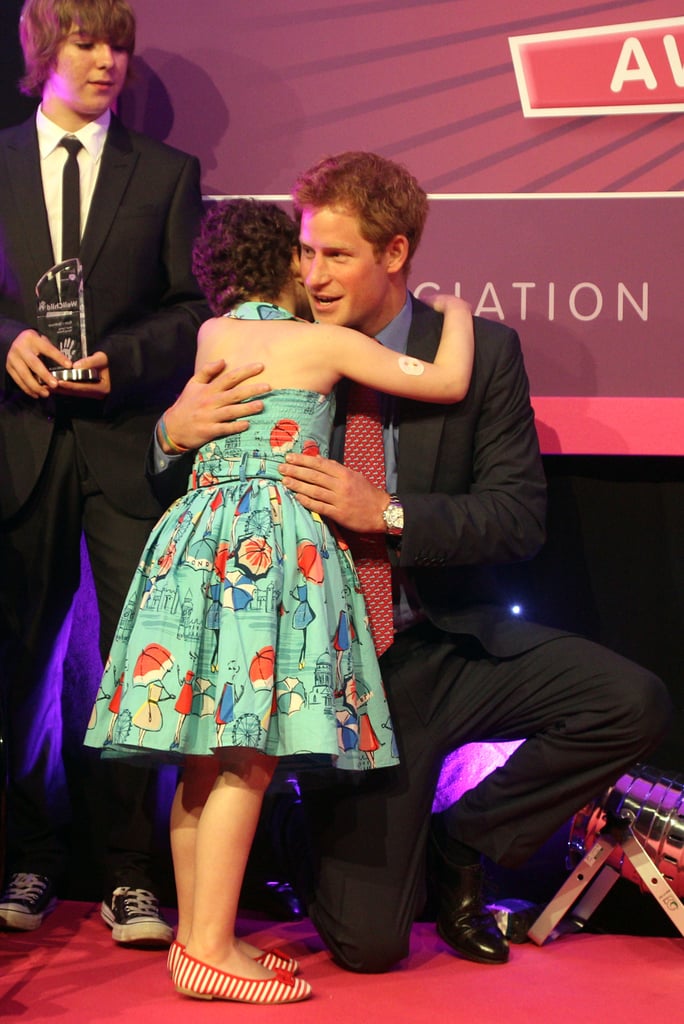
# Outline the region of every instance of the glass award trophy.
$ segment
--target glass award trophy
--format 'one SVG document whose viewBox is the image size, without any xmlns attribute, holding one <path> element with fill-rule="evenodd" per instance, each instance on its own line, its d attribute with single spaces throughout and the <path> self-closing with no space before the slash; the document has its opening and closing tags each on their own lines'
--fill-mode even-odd
<svg viewBox="0 0 684 1024">
<path fill-rule="evenodd" d="M 37 317 L 37 330 L 73 362 L 88 356 L 87 345 L 82 266 L 78 258 L 71 258 L 52 267 L 42 275 L 36 285 Z M 47 365 L 51 372 L 58 380 L 73 382 L 97 382 L 100 378 L 99 371 L 92 369 L 65 368 L 48 361 Z"/>
</svg>

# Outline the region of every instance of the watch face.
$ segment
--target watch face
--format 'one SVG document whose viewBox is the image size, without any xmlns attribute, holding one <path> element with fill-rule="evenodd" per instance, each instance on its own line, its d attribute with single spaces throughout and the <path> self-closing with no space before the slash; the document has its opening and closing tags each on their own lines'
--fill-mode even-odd
<svg viewBox="0 0 684 1024">
<path fill-rule="evenodd" d="M 397 502 L 392 502 L 384 512 L 384 518 L 388 529 L 402 531 L 404 523 L 404 511 L 402 506 Z"/>
</svg>

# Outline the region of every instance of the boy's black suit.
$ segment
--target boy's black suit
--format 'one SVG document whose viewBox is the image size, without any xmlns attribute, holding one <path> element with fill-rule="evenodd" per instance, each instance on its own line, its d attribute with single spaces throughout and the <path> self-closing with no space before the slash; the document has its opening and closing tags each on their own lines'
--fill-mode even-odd
<svg viewBox="0 0 684 1024">
<path fill-rule="evenodd" d="M 127 129 L 112 116 L 79 255 L 84 269 L 89 352 L 105 351 L 111 374 L 111 394 L 104 400 L 55 397 L 39 401 L 25 396 L 6 372 L 6 357 L 16 335 L 35 324 L 35 284 L 54 262 L 42 187 L 35 119 L 0 132 L 0 550 L 2 569 L 0 600 L 1 673 L 10 764 L 8 871 L 34 871 L 53 877 L 64 868 L 64 848 L 57 835 L 68 814 L 61 756 L 61 674 L 71 603 L 80 578 L 79 544 L 85 532 L 98 596 L 101 652 L 106 657 L 127 589 L 149 529 L 161 510 L 144 477 L 144 456 L 154 424 L 193 371 L 197 328 L 208 313 L 191 271 L 191 248 L 202 212 L 197 159 Z M 145 864 L 150 830 L 149 816 L 142 806 L 145 788 L 139 781 L 123 794 L 123 819 L 113 821 L 114 883 L 151 887 Z"/>
</svg>

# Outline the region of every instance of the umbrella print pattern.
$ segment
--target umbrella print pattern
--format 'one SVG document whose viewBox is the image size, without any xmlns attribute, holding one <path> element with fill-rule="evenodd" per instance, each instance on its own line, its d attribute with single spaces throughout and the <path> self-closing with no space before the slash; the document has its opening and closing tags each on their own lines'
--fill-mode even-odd
<svg viewBox="0 0 684 1024">
<path fill-rule="evenodd" d="M 273 685 L 275 661 L 275 649 L 270 645 L 262 648 L 255 654 L 250 663 L 249 674 L 250 680 L 254 689 L 270 689 Z"/>
<path fill-rule="evenodd" d="M 136 660 L 133 675 L 133 684 L 145 686 L 160 681 L 170 669 L 175 662 L 169 650 L 158 643 L 150 643 L 145 647 Z"/>
<path fill-rule="evenodd" d="M 218 484 L 219 482 L 218 478 L 212 473 L 208 471 L 204 471 L 199 478 L 199 487 L 209 487 Z"/>
<path fill-rule="evenodd" d="M 228 560 L 230 556 L 230 546 L 225 542 L 219 542 L 214 559 L 214 568 L 216 573 L 221 581 L 225 579 Z"/>
<path fill-rule="evenodd" d="M 253 600 L 255 588 L 254 582 L 240 570 L 236 570 L 227 573 L 223 583 L 223 592 L 222 603 L 223 607 L 237 612 L 246 609 Z"/>
<path fill-rule="evenodd" d="M 108 713 L 91 716 L 87 744 L 120 755 L 128 751 L 180 764 L 187 755 L 207 755 L 230 746 L 249 746 L 275 757 L 308 755 L 312 763 L 361 770 L 397 763 L 391 725 L 374 729 L 375 723 L 389 723 L 386 701 L 350 556 L 340 548 L 326 520 L 306 510 L 283 485 L 280 466 L 287 451 L 326 455 L 335 399 L 294 388 L 273 392 L 259 417 L 252 417 L 248 431 L 203 446 L 196 454 L 188 488 L 153 528 L 128 595 L 99 697 L 101 710 L 113 703 Z"/>
<path fill-rule="evenodd" d="M 320 454 L 320 448 L 317 442 L 312 439 L 307 439 L 303 442 L 302 449 L 302 453 L 309 456 L 316 456 Z"/>
<path fill-rule="evenodd" d="M 265 537 L 257 536 L 243 539 L 239 544 L 235 556 L 235 566 L 253 579 L 258 579 L 267 575 L 272 565 L 272 549 Z"/>
<path fill-rule="evenodd" d="M 208 679 L 198 678 L 196 682 L 197 684 L 197 715 L 201 718 L 209 716 L 213 716 L 215 709 L 214 685 Z"/>
<path fill-rule="evenodd" d="M 188 552 L 185 558 L 185 563 L 197 570 L 202 570 L 206 571 L 211 570 L 214 563 L 215 555 L 215 543 L 209 534 L 208 534 L 196 541 L 188 547 Z"/>
<path fill-rule="evenodd" d="M 312 583 L 319 584 L 323 583 L 325 577 L 322 558 L 318 546 L 312 541 L 307 539 L 300 542 L 297 549 L 297 564 L 305 580 Z"/>
<path fill-rule="evenodd" d="M 286 453 L 292 450 L 299 437 L 300 430 L 299 425 L 294 419 L 281 419 L 274 426 L 271 431 L 270 438 L 272 451 L 276 454 L 281 455 Z"/>
<path fill-rule="evenodd" d="M 277 704 L 279 711 L 289 716 L 301 710 L 306 703 L 307 697 L 305 688 L 301 680 L 295 677 L 287 677 L 277 682 L 276 688 Z"/>
</svg>

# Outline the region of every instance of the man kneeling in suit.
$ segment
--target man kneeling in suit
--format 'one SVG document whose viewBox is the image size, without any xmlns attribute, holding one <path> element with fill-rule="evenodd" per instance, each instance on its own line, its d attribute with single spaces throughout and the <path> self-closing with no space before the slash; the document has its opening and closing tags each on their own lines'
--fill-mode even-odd
<svg viewBox="0 0 684 1024">
<path fill-rule="evenodd" d="M 380 660 L 402 764 L 354 785 L 334 783 L 314 791 L 301 776 L 304 806 L 310 817 L 315 873 L 307 909 L 338 963 L 354 971 L 384 971 L 408 954 L 410 931 L 424 895 L 426 851 L 431 848 L 437 874 L 439 935 L 461 956 L 482 963 L 504 963 L 509 947 L 483 902 L 481 854 L 506 867 L 520 865 L 579 808 L 655 747 L 667 728 L 671 705 L 664 684 L 651 673 L 593 642 L 510 615 L 498 566 L 532 557 L 545 537 L 545 483 L 519 338 L 508 326 L 475 317 L 475 359 L 470 391 L 461 404 L 442 406 L 388 399 L 384 411 L 385 488 L 378 489 L 344 464 L 344 395 L 340 388 L 337 431 L 331 450 L 338 460 L 290 453 L 283 468 L 284 480 L 303 505 L 350 531 L 384 536 L 394 584 L 394 641 Z M 350 152 L 325 159 L 298 177 L 293 193 L 299 219 L 302 270 L 315 320 L 357 328 L 395 350 L 425 360 L 434 359 L 443 318 L 407 292 L 408 271 L 427 216 L 427 195 L 406 168 L 372 153 Z M 240 414 L 239 405 L 219 402 L 221 367 L 212 375 L 193 379 L 166 416 L 169 433 L 185 447 L 197 447 L 212 431 L 225 434 Z M 441 814 L 432 816 L 433 799 L 444 756 L 466 743 L 490 740 L 524 740 L 509 759 Z M 227 396 L 235 380 L 224 374 Z"/>
</svg>

